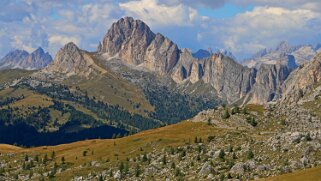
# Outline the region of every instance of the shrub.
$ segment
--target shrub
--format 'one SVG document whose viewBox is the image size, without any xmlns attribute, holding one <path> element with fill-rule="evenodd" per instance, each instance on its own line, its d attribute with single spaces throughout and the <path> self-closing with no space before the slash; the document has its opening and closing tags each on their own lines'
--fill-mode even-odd
<svg viewBox="0 0 321 181">
<path fill-rule="evenodd" d="M 247 159 L 253 159 L 254 157 L 254 152 L 253 154 L 252 150 L 249 150 L 247 153 Z"/>
<path fill-rule="evenodd" d="M 233 108 L 231 112 L 232 115 L 239 113 L 240 113 L 240 108 L 237 106 L 233 107 Z"/>
<path fill-rule="evenodd" d="M 254 127 L 258 126 L 257 125 L 257 121 L 254 119 L 256 118 L 250 117 L 247 118 L 247 123 L 248 123 Z"/>
<path fill-rule="evenodd" d="M 208 142 L 210 142 L 214 140 L 215 138 L 215 136 L 208 136 L 207 141 Z"/>
<path fill-rule="evenodd" d="M 228 109 L 225 109 L 223 115 L 222 114 L 222 119 L 228 119 L 230 116 Z"/>
<path fill-rule="evenodd" d="M 224 150 L 222 148 L 219 153 L 219 158 L 223 160 L 224 160 L 225 154 Z"/>
</svg>

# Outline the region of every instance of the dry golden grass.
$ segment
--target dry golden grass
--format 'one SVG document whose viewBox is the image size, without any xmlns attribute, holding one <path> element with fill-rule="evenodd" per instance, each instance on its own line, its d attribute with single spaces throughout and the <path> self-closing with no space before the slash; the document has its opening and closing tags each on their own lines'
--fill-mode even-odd
<svg viewBox="0 0 321 181">
<path fill-rule="evenodd" d="M 140 154 L 152 152 L 155 149 L 160 150 L 169 146 L 176 147 L 194 141 L 195 136 L 200 137 L 204 140 L 210 135 L 225 135 L 226 130 L 215 128 L 214 126 L 210 126 L 205 123 L 182 122 L 181 123 L 147 131 L 141 132 L 137 134 L 122 138 L 116 139 L 102 139 L 88 140 L 55 146 L 45 146 L 33 148 L 23 148 L 10 150 L 11 153 L 17 153 L 17 157 L 20 158 L 19 155 L 27 154 L 31 156 L 39 155 L 41 158 L 46 154 L 50 155 L 54 150 L 56 154 L 56 162 L 61 162 L 61 158 L 64 157 L 67 163 L 72 164 L 74 168 L 80 165 L 88 163 L 92 161 L 104 161 L 109 160 L 109 163 L 114 165 L 129 158 L 133 158 Z M 76 175 L 85 175 L 91 171 L 90 169 L 83 169 L 79 168 L 64 172 L 57 175 L 56 180 L 60 180 L 69 179 Z M 8 149 L 2 150 L 3 145 L 0 145 L 0 153 L 5 151 Z M 87 151 L 87 156 L 83 156 L 83 151 Z"/>
<path fill-rule="evenodd" d="M 18 97 L 22 95 L 24 95 L 26 97 L 31 95 L 35 93 L 34 92 L 28 89 L 22 88 L 14 89 L 16 88 L 6 88 L 8 89 L 1 90 L 0 93 L 0 100 L 3 100 L 8 97 Z"/>
<path fill-rule="evenodd" d="M 30 75 L 32 73 L 36 71 L 21 70 L 17 69 L 12 69 L 10 70 L 1 70 L 0 73 L 0 84 L 12 81 L 19 78 Z"/>
<path fill-rule="evenodd" d="M 88 80 L 83 82 L 78 85 L 81 90 L 86 90 L 89 96 L 91 97 L 95 96 L 98 100 L 102 100 L 104 102 L 115 105 L 119 105 L 129 111 L 140 114 L 144 114 L 143 110 L 153 111 L 154 109 L 147 100 L 141 90 L 135 86 L 124 80 L 119 78 L 114 75 L 110 73 L 105 73 L 104 75 L 100 75 L 88 81 Z M 139 109 L 134 109 L 130 101 L 134 103 L 138 103 L 141 105 Z"/>
<path fill-rule="evenodd" d="M 32 156 L 38 155 L 42 158 L 46 153 L 49 157 L 54 150 L 56 154 L 55 162 L 60 163 L 63 156 L 67 162 L 65 163 L 72 165 L 73 169 L 56 175 L 56 180 L 69 180 L 76 175 L 86 175 L 94 170 L 97 171 L 102 171 L 99 169 L 106 169 L 107 167 L 91 168 L 85 167 L 86 168 L 77 167 L 84 164 L 88 164 L 93 161 L 105 162 L 109 160 L 108 164 L 115 165 L 122 161 L 126 161 L 127 158 L 132 158 L 145 153 L 149 153 L 154 150 L 160 150 L 169 146 L 176 147 L 183 145 L 189 142 L 193 142 L 195 137 L 200 137 L 205 141 L 208 136 L 211 135 L 220 137 L 225 136 L 228 134 L 235 134 L 231 140 L 232 145 L 235 145 L 241 141 L 237 139 L 245 139 L 241 132 L 236 130 L 224 129 L 219 128 L 199 122 L 189 122 L 185 121 L 177 124 L 142 132 L 127 137 L 116 139 L 102 139 L 88 140 L 54 146 L 45 146 L 33 148 L 20 148 L 8 145 L 0 145 L 0 153 L 17 153 L 17 159 L 21 158 L 25 154 Z M 321 167 L 319 167 L 280 176 L 262 180 L 273 181 L 284 181 L 289 180 L 293 181 L 310 180 L 320 180 L 321 176 Z M 87 151 L 87 155 L 83 156 L 83 151 Z"/>
<path fill-rule="evenodd" d="M 264 113 L 264 107 L 260 105 L 249 104 L 245 106 L 249 112 L 256 112 L 261 115 L 265 114 Z"/>
<path fill-rule="evenodd" d="M 264 179 L 261 180 L 264 181 L 321 181 L 321 166 L 309 169 L 298 171 L 291 173 L 278 176 Z"/>
<path fill-rule="evenodd" d="M 23 99 L 22 99 L 11 104 L 10 105 L 10 106 L 15 107 L 20 107 L 18 108 L 25 107 L 33 107 L 31 106 L 40 107 L 50 107 L 48 106 L 53 105 L 53 103 L 50 97 L 47 96 L 34 93 L 34 94 L 29 95 Z"/>
<path fill-rule="evenodd" d="M 20 152 L 18 151 L 22 150 L 22 148 L 11 145 L 5 144 L 0 144 L 0 153 L 5 153 Z"/>
<path fill-rule="evenodd" d="M 92 160 L 102 159 L 102 158 L 111 160 L 111 162 L 119 160 L 124 160 L 142 153 L 143 152 L 149 152 L 155 149 L 161 149 L 170 146 L 177 146 L 182 145 L 189 141 L 193 143 L 195 136 L 202 137 L 204 141 L 210 135 L 214 135 L 223 134 L 225 131 L 203 123 L 182 122 L 181 123 L 147 131 L 141 132 L 137 134 L 122 138 L 116 139 L 104 139 L 88 140 L 55 146 L 45 146 L 33 148 L 25 148 L 13 150 L 11 151 L 18 153 L 43 154 L 55 151 L 58 159 L 63 156 L 69 161 L 75 163 L 76 165 L 91 161 Z M 89 150 L 87 157 L 82 156 L 84 150 Z M 93 151 L 94 155 L 91 155 L 91 151 Z M 142 152 L 140 148 L 142 148 Z"/>
</svg>

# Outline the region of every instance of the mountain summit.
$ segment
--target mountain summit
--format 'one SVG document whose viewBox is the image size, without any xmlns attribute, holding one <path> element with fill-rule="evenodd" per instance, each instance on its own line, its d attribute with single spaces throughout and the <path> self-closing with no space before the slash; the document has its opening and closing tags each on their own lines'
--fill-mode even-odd
<svg viewBox="0 0 321 181">
<path fill-rule="evenodd" d="M 178 60 L 179 56 L 179 50 L 176 44 L 175 44 L 170 40 L 159 33 L 155 35 L 145 23 L 139 20 L 135 20 L 131 17 L 127 17 L 121 19 L 112 25 L 103 39 L 102 43 L 98 47 L 98 52 L 102 54 L 106 53 L 109 57 L 113 57 L 118 56 L 122 60 L 130 64 L 135 65 L 141 65 L 146 68 L 150 70 L 155 71 L 161 74 L 168 73 L 176 64 Z"/>
<path fill-rule="evenodd" d="M 20 69 L 33 70 L 40 69 L 47 66 L 52 60 L 52 58 L 48 52 L 46 53 L 45 54 L 44 50 L 40 47 L 30 54 L 26 51 L 22 50 L 15 50 L 8 53 L 5 57 L 0 60 L 0 69 Z"/>
</svg>

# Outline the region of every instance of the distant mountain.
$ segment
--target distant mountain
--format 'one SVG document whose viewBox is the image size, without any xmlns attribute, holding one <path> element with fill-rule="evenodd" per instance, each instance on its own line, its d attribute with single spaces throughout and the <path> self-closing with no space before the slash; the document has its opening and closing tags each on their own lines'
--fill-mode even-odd
<svg viewBox="0 0 321 181">
<path fill-rule="evenodd" d="M 227 56 L 235 60 L 237 60 L 237 59 L 233 54 L 232 52 L 224 49 L 219 49 L 215 51 L 217 52 L 215 53 L 220 53 L 224 55 L 225 56 Z"/>
<path fill-rule="evenodd" d="M 294 68 L 298 65 L 302 65 L 303 63 L 311 61 L 316 54 L 318 49 L 319 49 L 318 45 L 315 47 L 308 45 L 290 46 L 286 41 L 282 41 L 275 49 L 265 49 L 261 50 L 257 53 L 247 60 L 245 60 L 242 64 L 248 67 L 258 67 L 263 64 L 278 64 L 276 63 L 288 64 L 292 66 L 292 68 Z"/>
<path fill-rule="evenodd" d="M 201 59 L 210 57 L 211 54 L 210 51 L 205 50 L 203 49 L 199 49 L 197 52 L 193 53 L 192 52 L 192 56 L 195 58 L 197 58 Z"/>
<path fill-rule="evenodd" d="M 317 52 L 317 50 L 310 45 L 302 45 L 304 46 L 299 46 L 295 51 L 291 52 L 291 55 L 293 55 L 297 64 L 300 65 L 301 65 L 312 60 L 316 54 Z"/>
<path fill-rule="evenodd" d="M 201 59 L 208 58 L 211 56 L 212 52 L 213 51 L 209 50 L 199 49 L 197 52 L 191 54 L 195 58 Z M 233 53 L 224 49 L 217 49 L 217 50 L 213 52 L 217 54 L 219 54 L 220 53 L 233 59 L 236 60 L 236 57 L 232 54 Z"/>
<path fill-rule="evenodd" d="M 11 52 L 8 53 L 5 57 L 0 60 L 0 69 L 18 69 L 33 70 L 40 69 L 48 65 L 52 60 L 52 58 L 48 52 L 46 53 L 45 54 L 44 50 L 40 47 L 30 54 L 27 52 L 23 50 L 15 50 Z"/>
<path fill-rule="evenodd" d="M 321 51 L 321 44 L 317 44 L 315 48 L 316 51 L 319 52 Z"/>
</svg>

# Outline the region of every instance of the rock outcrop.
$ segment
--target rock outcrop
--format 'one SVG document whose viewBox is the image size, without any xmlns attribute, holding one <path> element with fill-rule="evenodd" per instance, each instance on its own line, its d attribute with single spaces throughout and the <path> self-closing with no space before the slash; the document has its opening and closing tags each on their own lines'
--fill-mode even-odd
<svg viewBox="0 0 321 181">
<path fill-rule="evenodd" d="M 131 17 L 127 17 L 119 20 L 118 22 L 114 23 L 108 31 L 103 40 L 102 44 L 99 44 L 98 48 L 98 52 L 102 54 L 105 53 L 110 57 L 114 57 L 116 56 L 130 64 L 137 65 L 141 65 L 146 68 L 150 70 L 155 71 L 161 74 L 168 73 L 176 64 L 179 58 L 179 50 L 176 44 L 175 45 L 172 41 L 160 34 L 155 35 L 145 23 L 139 20 L 135 20 Z"/>
<path fill-rule="evenodd" d="M 287 100 L 292 102 L 295 101 L 295 102 L 306 94 L 310 92 L 314 87 L 315 86 L 321 82 L 321 53 L 318 53 L 314 58 L 312 62 L 307 63 L 301 66 L 290 74 L 290 75 L 283 85 L 283 96 L 282 100 Z"/>
<path fill-rule="evenodd" d="M 287 66 L 280 64 L 272 65 L 274 64 L 262 64 L 256 73 L 255 83 L 251 91 L 246 97 L 244 101 L 244 103 L 260 104 L 271 101 L 276 100 L 280 98 L 282 93 L 281 88 L 284 82 L 287 78 L 292 70 L 292 69 Z"/>
<path fill-rule="evenodd" d="M 27 52 L 23 50 L 15 50 L 9 53 L 3 58 L 0 61 L 0 69 L 20 69 L 33 70 L 40 69 L 45 67 L 52 61 L 52 57 L 50 56 L 48 52 L 46 54 L 43 49 L 40 47 L 30 54 Z"/>
<path fill-rule="evenodd" d="M 47 72 L 62 74 L 64 74 L 68 77 L 74 75 L 83 75 L 87 76 L 92 72 L 92 68 L 89 66 L 92 64 L 92 60 L 89 55 L 88 55 L 77 47 L 73 42 L 70 42 L 60 49 L 55 58 L 52 62 L 45 70 Z"/>
<path fill-rule="evenodd" d="M 221 54 L 213 54 L 209 60 L 208 58 L 204 63 L 204 75 L 202 79 L 207 83 L 210 83 L 215 89 L 221 97 L 231 103 L 238 100 L 244 96 L 250 91 L 252 86 L 256 82 L 254 81 L 255 73 L 255 69 L 250 69 L 239 64 L 229 57 L 225 56 Z"/>
<path fill-rule="evenodd" d="M 250 91 L 252 86 L 256 82 L 254 81 L 255 75 L 255 71 L 256 70 L 244 67 L 236 62 L 231 58 L 220 53 L 216 54 L 212 54 L 211 57 L 204 59 L 197 59 L 193 58 L 191 54 L 188 50 L 184 49 L 181 54 L 180 59 L 175 68 L 172 75 L 173 80 L 174 80 L 178 83 L 188 80 L 193 83 L 194 83 L 200 80 L 204 81 L 206 83 L 211 84 L 220 97 L 230 102 L 236 101 L 246 95 Z"/>
</svg>

